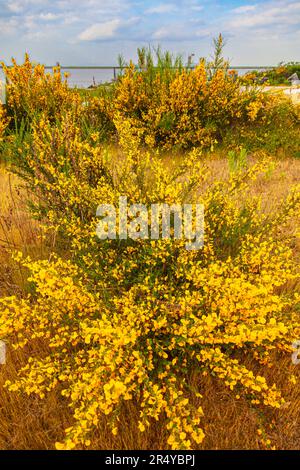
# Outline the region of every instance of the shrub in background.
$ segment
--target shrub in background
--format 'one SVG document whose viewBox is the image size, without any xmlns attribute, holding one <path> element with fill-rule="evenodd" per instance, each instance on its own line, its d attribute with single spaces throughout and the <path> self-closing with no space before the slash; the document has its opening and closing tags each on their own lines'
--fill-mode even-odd
<svg viewBox="0 0 300 470">
<path fill-rule="evenodd" d="M 170 148 L 174 146 L 185 147 L 198 146 L 211 146 L 216 140 L 220 140 L 230 127 L 248 118 L 248 107 L 255 98 L 248 92 L 242 93 L 238 82 L 224 70 L 217 70 L 209 82 L 206 65 L 203 60 L 196 68 L 191 70 L 184 69 L 172 72 L 171 79 L 168 73 L 167 77 L 154 67 L 150 70 L 137 70 L 131 65 L 119 80 L 116 86 L 114 105 L 118 118 L 123 122 L 128 120 L 140 135 L 142 143 L 152 146 L 161 146 L 165 148 Z"/>
<path fill-rule="evenodd" d="M 283 95 L 275 95 L 268 93 L 261 93 L 248 105 L 248 117 L 251 123 L 241 122 L 239 126 L 233 127 L 228 131 L 223 140 L 224 147 L 230 147 L 233 142 L 237 142 L 249 151 L 255 151 L 261 149 L 267 151 L 270 155 L 297 157 L 300 151 L 300 134 L 299 130 L 300 120 L 300 109 L 299 105 L 294 105 L 289 98 Z"/>
<path fill-rule="evenodd" d="M 130 127 L 132 135 L 138 136 L 141 145 L 156 148 L 191 148 L 195 146 L 213 149 L 216 144 L 227 143 L 234 139 L 235 145 L 251 149 L 263 148 L 270 152 L 285 151 L 297 156 L 299 152 L 299 112 L 288 98 L 271 96 L 252 87 L 241 88 L 241 79 L 228 71 L 228 65 L 222 58 L 222 36 L 215 43 L 215 56 L 211 62 L 200 61 L 196 68 L 185 67 L 180 56 L 173 57 L 169 52 L 162 53 L 158 48 L 153 55 L 152 50 L 138 49 L 139 60 L 137 68 L 132 63 L 125 68 L 114 84 L 99 87 L 95 92 L 69 89 L 67 82 L 62 76 L 59 68 L 55 68 L 52 73 L 46 73 L 43 65 L 33 65 L 26 54 L 24 65 L 17 65 L 14 60 L 11 69 L 3 64 L 8 82 L 8 115 L 14 118 L 11 123 L 12 132 L 18 134 L 18 142 L 24 138 L 33 121 L 44 116 L 54 121 L 60 121 L 62 116 L 70 111 L 77 116 L 77 122 L 87 138 L 92 134 L 97 133 L 100 143 L 104 141 L 124 140 L 121 135 Z"/>
<path fill-rule="evenodd" d="M 33 117 L 41 113 L 46 114 L 49 118 L 54 120 L 69 106 L 74 102 L 76 95 L 68 88 L 67 81 L 62 75 L 59 67 L 54 67 L 53 73 L 45 73 L 45 66 L 38 64 L 34 65 L 30 60 L 27 53 L 23 64 L 19 65 L 12 58 L 12 67 L 6 66 L 3 62 L 1 63 L 7 80 L 7 108 L 9 113 L 16 121 L 18 126 L 23 119 L 27 122 L 32 120 Z"/>
<path fill-rule="evenodd" d="M 183 67 L 179 57 L 173 59 L 170 55 L 156 57 L 144 50 L 137 69 L 132 63 L 119 78 L 115 86 L 112 107 L 114 111 L 113 118 L 119 137 L 122 133 L 122 126 L 126 129 L 130 127 L 139 138 L 142 144 L 154 147 L 172 148 L 176 147 L 187 148 L 195 146 L 212 148 L 218 143 L 228 143 L 232 138 L 236 145 L 246 146 L 254 150 L 263 148 L 272 153 L 283 150 L 295 155 L 299 152 L 299 107 L 293 105 L 287 97 L 273 95 L 255 87 L 242 87 L 243 79 L 228 71 L 228 63 L 222 59 L 222 36 L 215 43 L 215 56 L 211 62 L 201 61 L 195 69 Z"/>
</svg>

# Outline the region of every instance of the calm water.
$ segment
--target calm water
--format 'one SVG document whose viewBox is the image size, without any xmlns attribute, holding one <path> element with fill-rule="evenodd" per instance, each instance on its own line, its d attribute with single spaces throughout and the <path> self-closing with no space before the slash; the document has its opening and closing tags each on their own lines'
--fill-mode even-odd
<svg viewBox="0 0 300 470">
<path fill-rule="evenodd" d="M 73 70 L 63 69 L 63 72 L 67 72 L 71 75 L 68 80 L 70 86 L 76 86 L 82 88 L 86 88 L 94 83 L 97 85 L 103 83 L 112 81 L 114 77 L 114 73 L 113 69 L 109 70 L 90 69 L 86 70 Z M 243 69 L 238 71 L 239 75 L 243 75 L 251 71 L 253 69 Z M 118 70 L 115 72 L 120 73 Z"/>
<path fill-rule="evenodd" d="M 108 70 L 94 69 L 63 69 L 62 73 L 66 72 L 70 75 L 68 79 L 69 85 L 72 87 L 87 88 L 95 83 L 96 85 L 112 81 L 114 77 L 114 72 L 113 68 Z M 243 75 L 249 72 L 254 69 L 237 69 L 239 75 Z M 3 81 L 4 77 L 3 71 L 0 68 L 0 80 Z M 118 70 L 115 72 L 120 73 Z"/>
<path fill-rule="evenodd" d="M 84 70 L 86 69 L 81 69 L 73 70 L 63 69 L 62 72 L 68 72 L 70 76 L 69 75 L 68 81 L 71 87 L 75 87 L 74 86 L 82 88 L 86 88 L 94 84 L 98 85 L 99 84 L 110 82 L 114 79 L 114 73 L 113 69 L 109 70 L 90 69 Z"/>
<path fill-rule="evenodd" d="M 114 74 L 113 69 L 109 70 L 90 69 L 84 70 L 86 69 L 81 69 L 73 70 L 63 69 L 61 73 L 68 72 L 70 76 L 69 75 L 68 81 L 71 87 L 75 87 L 86 88 L 93 84 L 93 83 L 98 84 L 109 82 L 113 80 Z M 0 70 L 0 80 L 3 81 L 4 79 L 4 74 L 1 68 Z M 51 70 L 47 70 L 46 72 L 51 72 Z"/>
</svg>

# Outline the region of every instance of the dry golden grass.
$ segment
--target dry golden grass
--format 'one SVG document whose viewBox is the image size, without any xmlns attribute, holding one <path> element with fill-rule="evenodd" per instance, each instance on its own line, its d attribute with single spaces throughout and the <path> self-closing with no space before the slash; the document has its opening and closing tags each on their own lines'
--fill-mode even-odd
<svg viewBox="0 0 300 470">
<path fill-rule="evenodd" d="M 19 368 L 25 361 L 31 350 L 14 352 L 9 351 L 6 365 L 0 366 L 0 449 L 53 449 L 55 441 L 62 440 L 64 430 L 71 422 L 71 414 L 67 405 L 57 392 L 53 392 L 43 401 L 22 395 L 8 393 L 3 387 L 5 380 L 14 378 Z M 25 194 L 18 187 L 17 178 L 8 175 L 2 168 L 0 174 L 0 295 L 23 292 L 25 284 L 23 275 L 9 258 L 9 249 L 15 248 L 25 251 L 35 257 L 46 258 L 50 249 L 42 240 L 37 224 L 31 220 L 24 204 Z M 190 379 L 193 384 L 198 386 L 203 396 L 202 404 L 205 416 L 203 425 L 206 436 L 202 448 L 209 449 L 256 449 L 260 447 L 256 426 L 258 415 L 243 399 L 239 400 L 218 381 L 208 377 L 197 377 L 197 373 Z M 277 449 L 300 449 L 300 366 L 293 366 L 290 357 L 277 357 L 276 367 L 267 371 L 248 360 L 250 367 L 263 374 L 272 382 L 276 382 L 283 392 L 287 402 L 280 411 L 268 412 L 262 418 L 267 430 L 268 436 Z M 163 422 L 154 422 L 150 431 L 142 434 L 137 430 L 138 411 L 133 402 L 125 406 L 121 418 L 120 435 L 113 437 L 104 419 L 93 441 L 93 448 L 104 449 L 162 449 L 167 446 Z M 277 161 L 277 167 L 255 182 L 251 188 L 253 195 L 262 194 L 266 211 L 288 192 L 293 185 L 300 182 L 300 161 L 294 160 Z M 212 170 L 213 178 L 223 179 L 228 177 L 228 163 L 223 159 L 213 159 L 208 164 Z M 288 381 L 287 376 L 291 371 L 299 380 L 295 385 Z M 295 238 L 295 256 L 300 256 L 300 241 Z M 285 288 L 300 290 L 299 284 Z M 43 348 L 42 344 L 36 344 L 34 348 Z"/>
<path fill-rule="evenodd" d="M 0 166 L 0 261 L 1 265 L 0 272 L 0 295 L 11 293 L 18 291 L 22 288 L 24 281 L 22 274 L 17 267 L 12 264 L 11 259 L 11 251 L 16 250 L 20 250 L 25 253 L 29 253 L 36 258 L 45 258 L 46 254 L 46 248 L 42 240 L 42 233 L 37 223 L 31 219 L 26 206 L 27 195 L 24 189 L 20 187 L 20 184 L 15 176 L 7 172 L 3 166 Z"/>
</svg>

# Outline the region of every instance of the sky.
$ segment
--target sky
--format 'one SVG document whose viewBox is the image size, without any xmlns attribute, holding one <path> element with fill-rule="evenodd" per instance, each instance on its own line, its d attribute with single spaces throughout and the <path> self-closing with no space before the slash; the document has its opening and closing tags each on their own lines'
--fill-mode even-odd
<svg viewBox="0 0 300 470">
<path fill-rule="evenodd" d="M 186 59 L 189 54 L 195 54 L 195 62 L 201 57 L 209 57 L 212 51 L 212 39 L 222 32 L 226 40 L 225 57 L 229 59 L 232 65 L 276 65 L 282 61 L 300 61 L 300 0 L 180 0 L 176 1 L 144 0 L 7 0 L 0 0 L 0 59 L 9 64 L 12 56 L 21 62 L 25 52 L 29 53 L 32 60 L 49 65 L 59 62 L 63 65 L 117 65 L 117 54 L 122 54 L 126 60 L 135 59 L 137 46 L 160 45 L 163 49 L 182 54 Z"/>
</svg>

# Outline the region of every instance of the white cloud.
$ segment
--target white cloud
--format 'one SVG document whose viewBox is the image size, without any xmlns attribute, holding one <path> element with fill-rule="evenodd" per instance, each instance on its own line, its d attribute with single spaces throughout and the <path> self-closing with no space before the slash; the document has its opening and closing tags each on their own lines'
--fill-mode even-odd
<svg viewBox="0 0 300 470">
<path fill-rule="evenodd" d="M 22 26 L 28 31 L 33 32 L 33 29 L 37 26 L 35 20 L 36 22 L 36 16 L 34 15 L 26 15 L 22 20 Z"/>
<path fill-rule="evenodd" d="M 236 30 L 243 30 L 246 32 L 247 29 L 270 29 L 271 27 L 280 29 L 280 31 L 288 30 L 289 27 L 293 26 L 298 26 L 300 23 L 300 2 L 296 2 L 289 0 L 284 0 L 280 1 L 274 1 L 265 3 L 251 12 L 249 9 L 246 16 L 240 9 L 240 13 L 227 23 L 227 27 Z"/>
<path fill-rule="evenodd" d="M 189 40 L 195 36 L 195 30 L 191 30 L 186 22 L 182 23 L 172 23 L 161 27 L 156 30 L 152 35 L 152 40 L 161 40 L 174 41 L 178 40 L 182 41 Z"/>
<path fill-rule="evenodd" d="M 197 30 L 195 34 L 196 37 L 200 38 L 204 38 L 210 36 L 211 34 L 212 33 L 210 28 L 202 28 L 198 30 Z"/>
<path fill-rule="evenodd" d="M 177 11 L 177 6 L 173 4 L 172 4 L 163 3 L 151 8 L 150 8 L 145 11 L 146 14 L 160 14 L 169 13 Z"/>
<path fill-rule="evenodd" d="M 1 41 L 5 46 L 2 55 L 7 61 L 11 55 L 21 56 L 25 48 L 38 60 L 52 62 L 56 60 L 68 62 L 70 57 L 74 63 L 108 63 L 120 52 L 129 57 L 135 54 L 135 48 L 142 43 L 159 42 L 174 52 L 192 50 L 202 55 L 208 55 L 211 51 L 211 38 L 222 32 L 227 40 L 227 46 L 225 52 L 235 64 L 252 63 L 270 64 L 285 60 L 299 60 L 300 22 L 300 0 L 248 0 L 230 1 L 232 8 L 225 8 L 223 0 L 154 0 L 148 1 L 134 0 L 0 0 L 0 29 Z M 138 25 L 134 16 L 139 14 L 143 9 L 145 14 Z M 99 49 L 96 41 L 107 40 L 105 47 Z"/>
<path fill-rule="evenodd" d="M 140 17 L 131 17 L 131 18 L 124 20 L 120 18 L 116 18 L 108 21 L 93 24 L 87 28 L 79 34 L 78 39 L 82 41 L 93 41 L 109 39 L 113 39 L 120 35 L 120 33 L 125 29 L 127 39 L 129 35 L 128 28 L 134 25 L 140 21 Z"/>
<path fill-rule="evenodd" d="M 183 8 L 187 11 L 202 11 L 204 8 L 204 6 L 199 4 L 198 1 L 199 0 L 183 0 Z"/>
<path fill-rule="evenodd" d="M 12 18 L 8 20 L 6 19 L 0 19 L 0 34 L 1 36 L 14 34 L 17 30 L 18 26 L 18 22 L 13 18 Z"/>
<path fill-rule="evenodd" d="M 101 23 L 96 23 L 92 25 L 86 29 L 79 35 L 79 39 L 83 41 L 90 41 L 102 39 L 113 38 L 115 35 L 121 23 L 121 19 L 114 19 L 109 21 Z"/>
<path fill-rule="evenodd" d="M 108 15 L 116 15 L 121 13 L 125 11 L 130 8 L 130 4 L 129 0 L 85 0 L 80 2 L 79 0 L 55 0 L 55 7 L 64 12 L 69 11 L 82 10 L 85 14 L 89 12 L 92 16 L 96 17 L 101 14 Z"/>
<path fill-rule="evenodd" d="M 28 40 L 34 40 L 49 39 L 49 32 L 47 31 L 34 31 L 30 32 L 30 31 L 23 36 Z"/>
<path fill-rule="evenodd" d="M 48 3 L 49 5 L 49 0 L 12 0 L 8 2 L 4 2 L 7 9 L 12 15 L 19 15 L 28 13 L 30 10 L 30 13 L 35 13 L 36 9 L 40 11 L 41 7 L 45 7 Z"/>
<path fill-rule="evenodd" d="M 60 18 L 61 15 L 56 14 L 52 13 L 48 12 L 50 13 L 41 13 L 39 16 L 39 18 L 45 21 L 53 21 L 59 18 Z"/>
<path fill-rule="evenodd" d="M 165 26 L 162 27 L 156 30 L 153 34 L 153 39 L 158 39 L 158 40 L 167 38 L 170 34 L 170 28 Z"/>
<path fill-rule="evenodd" d="M 21 2 L 16 1 L 12 1 L 7 4 L 7 6 L 8 10 L 13 13 L 19 13 L 23 11 L 23 7 Z"/>
<path fill-rule="evenodd" d="M 74 15 L 64 15 L 64 18 L 63 23 L 66 25 L 71 25 L 75 23 L 77 23 L 82 19 L 78 16 Z"/>
<path fill-rule="evenodd" d="M 247 13 L 256 10 L 257 6 L 258 5 L 246 5 L 234 9 L 233 12 L 238 14 L 241 13 Z"/>
</svg>

